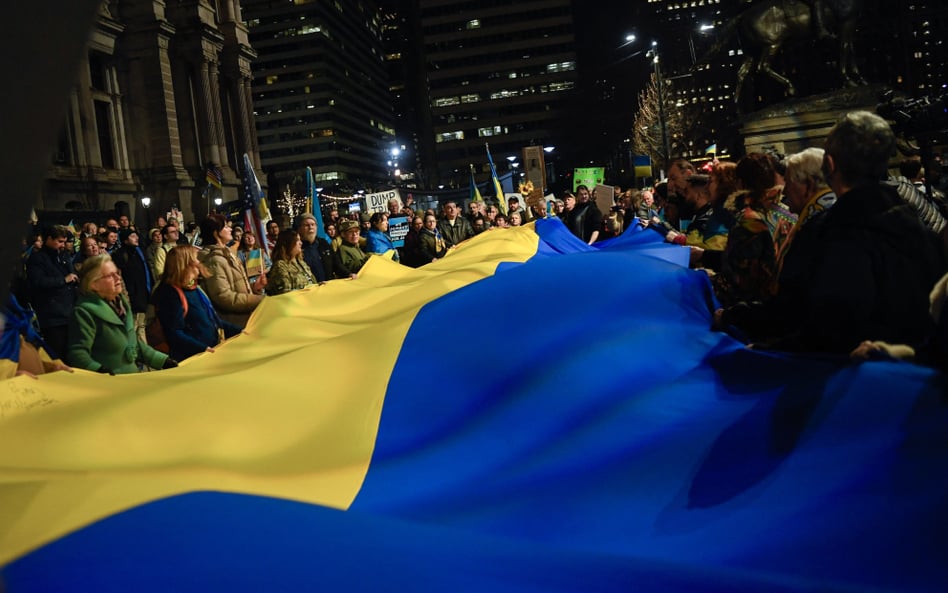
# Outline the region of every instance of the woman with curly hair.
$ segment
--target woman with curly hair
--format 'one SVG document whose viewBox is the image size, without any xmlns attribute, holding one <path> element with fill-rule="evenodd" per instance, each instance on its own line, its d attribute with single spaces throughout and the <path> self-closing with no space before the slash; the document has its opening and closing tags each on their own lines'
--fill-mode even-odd
<svg viewBox="0 0 948 593">
<path fill-rule="evenodd" d="M 796 222 L 796 216 L 780 203 L 781 188 L 777 185 L 776 164 L 772 156 L 762 153 L 750 153 L 739 161 L 734 170 L 739 190 L 728 197 L 723 207 L 735 216 L 735 222 L 729 232 L 722 257 L 720 273 L 714 277 L 713 282 L 716 294 L 724 306 L 729 306 L 741 301 L 751 301 L 767 299 L 775 293 L 777 268 L 776 255 Z"/>
</svg>

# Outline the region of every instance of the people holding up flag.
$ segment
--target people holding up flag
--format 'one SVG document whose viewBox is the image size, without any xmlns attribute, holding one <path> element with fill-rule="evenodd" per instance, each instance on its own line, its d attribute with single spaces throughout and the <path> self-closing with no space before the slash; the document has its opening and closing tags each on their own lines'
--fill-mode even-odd
<svg viewBox="0 0 948 593">
<path fill-rule="evenodd" d="M 321 284 L 326 282 L 334 277 L 333 266 L 332 248 L 329 242 L 320 235 L 318 221 L 312 213 L 303 213 L 299 218 L 297 224 L 297 231 L 302 242 L 302 257 L 314 275 L 315 281 Z"/>
<path fill-rule="evenodd" d="M 227 246 L 232 236 L 230 227 L 225 217 L 217 213 L 211 213 L 201 222 L 201 233 L 204 243 L 199 259 L 209 271 L 210 275 L 202 280 L 202 286 L 222 318 L 240 327 L 244 327 L 251 313 L 264 298 L 262 294 L 267 282 L 265 275 L 261 275 L 251 286 L 244 267 Z"/>
<path fill-rule="evenodd" d="M 190 245 L 174 247 L 168 254 L 161 282 L 155 292 L 155 303 L 156 313 L 168 345 L 171 357 L 180 361 L 205 351 L 213 352 L 213 348 L 225 339 L 239 334 L 240 328 L 220 318 L 209 298 L 197 284 L 199 274 L 211 274 L 198 260 L 198 249 Z"/>
<path fill-rule="evenodd" d="M 304 288 L 315 283 L 316 279 L 312 271 L 302 257 L 302 243 L 299 233 L 291 229 L 280 231 L 273 254 L 273 266 L 268 274 L 267 295 L 277 295 Z"/>
<path fill-rule="evenodd" d="M 338 250 L 333 253 L 336 278 L 356 278 L 358 273 L 367 261 L 369 256 L 363 252 L 359 245 L 360 233 L 360 224 L 354 221 L 344 221 L 340 223 L 342 240 Z"/>
<path fill-rule="evenodd" d="M 438 228 L 448 247 L 452 247 L 474 236 L 474 232 L 470 222 L 464 217 L 460 216 L 460 211 L 455 201 L 451 200 L 444 203 L 444 217 L 438 224 Z"/>
<path fill-rule="evenodd" d="M 371 227 L 366 234 L 366 244 L 364 251 L 368 253 L 383 255 L 393 254 L 392 257 L 395 261 L 399 261 L 399 254 L 388 234 L 389 225 L 388 220 L 388 214 L 381 212 L 374 212 L 370 220 Z"/>
</svg>

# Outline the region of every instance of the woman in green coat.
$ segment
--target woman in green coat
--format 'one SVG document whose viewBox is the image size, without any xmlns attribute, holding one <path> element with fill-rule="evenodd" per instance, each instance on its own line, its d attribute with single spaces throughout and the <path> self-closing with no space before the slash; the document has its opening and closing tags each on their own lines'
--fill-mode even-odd
<svg viewBox="0 0 948 593">
<path fill-rule="evenodd" d="M 69 339 L 66 358 L 73 367 L 103 373 L 122 374 L 139 372 L 145 366 L 157 369 L 176 367 L 177 363 L 166 354 L 159 352 L 138 338 L 135 330 L 134 317 L 127 297 L 123 292 L 123 286 L 120 273 L 108 253 L 87 258 L 83 263 L 80 272 L 79 298 L 73 311 L 68 333 Z"/>
</svg>

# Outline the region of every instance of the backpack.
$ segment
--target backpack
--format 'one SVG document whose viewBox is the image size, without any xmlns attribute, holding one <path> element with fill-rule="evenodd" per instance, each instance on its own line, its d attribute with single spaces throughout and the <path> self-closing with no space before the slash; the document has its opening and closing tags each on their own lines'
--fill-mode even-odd
<svg viewBox="0 0 948 593">
<path fill-rule="evenodd" d="M 152 347 L 162 353 L 168 354 L 171 351 L 156 311 L 156 314 L 146 326 L 145 330 L 146 336 L 146 342 Z M 177 286 L 171 285 L 177 292 L 182 304 L 184 317 L 188 315 L 188 304 L 184 294 L 181 288 Z"/>
</svg>

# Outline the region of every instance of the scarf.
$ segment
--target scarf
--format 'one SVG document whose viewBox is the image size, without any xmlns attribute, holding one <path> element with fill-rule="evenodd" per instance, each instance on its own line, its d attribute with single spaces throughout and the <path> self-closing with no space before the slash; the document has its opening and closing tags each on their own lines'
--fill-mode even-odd
<svg viewBox="0 0 948 593">
<path fill-rule="evenodd" d="M 126 310 L 122 301 L 121 295 L 110 301 L 106 301 L 115 313 L 116 313 L 120 320 L 124 322 L 126 318 Z"/>
</svg>

